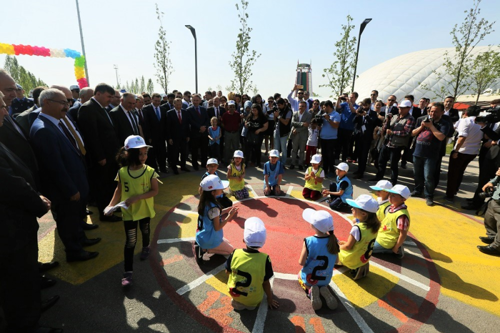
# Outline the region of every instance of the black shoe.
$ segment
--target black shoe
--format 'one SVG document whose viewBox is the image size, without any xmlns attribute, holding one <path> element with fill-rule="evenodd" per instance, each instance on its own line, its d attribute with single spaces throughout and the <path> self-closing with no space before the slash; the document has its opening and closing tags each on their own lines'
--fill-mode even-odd
<svg viewBox="0 0 500 333">
<path fill-rule="evenodd" d="M 55 285 L 57 281 L 49 278 L 44 275 L 42 275 L 40 281 L 40 289 L 45 289 L 51 287 Z"/>
<path fill-rule="evenodd" d="M 480 236 L 479 238 L 482 242 L 486 244 L 490 244 L 494 242 L 495 238 L 493 237 L 486 237 Z"/>
<path fill-rule="evenodd" d="M 411 197 L 417 197 L 421 198 L 422 197 L 422 193 L 417 191 L 413 191 L 412 193 L 411 191 Z"/>
<path fill-rule="evenodd" d="M 407 168 L 406 164 L 401 164 L 401 168 L 403 169 L 407 169 Z"/>
<path fill-rule="evenodd" d="M 203 256 L 204 252 L 197 242 L 195 241 L 193 244 L 193 252 L 195 259 L 198 264 L 199 265 L 204 263 Z"/>
<path fill-rule="evenodd" d="M 42 301 L 41 308 L 41 312 L 43 312 L 47 310 L 55 304 L 60 298 L 60 296 L 56 295 L 44 301 Z"/>
<path fill-rule="evenodd" d="M 461 207 L 462 209 L 469 210 L 477 210 L 481 207 L 478 207 L 471 202 L 467 204 L 462 204 Z"/>
<path fill-rule="evenodd" d="M 495 248 L 491 247 L 491 245 L 487 245 L 489 246 L 478 246 L 478 249 L 482 252 L 489 255 L 496 256 L 500 256 L 500 250 Z"/>
<path fill-rule="evenodd" d="M 183 171 L 188 172 L 192 171 L 190 170 L 186 167 L 182 167 L 180 169 Z"/>
<path fill-rule="evenodd" d="M 301 165 L 299 165 L 298 168 L 300 171 L 303 171 L 304 169 L 305 168 Z"/>
<path fill-rule="evenodd" d="M 448 202 L 453 203 L 454 201 L 454 197 L 445 196 L 444 199 L 445 200 Z"/>
<path fill-rule="evenodd" d="M 86 215 L 91 215 L 94 213 L 88 209 L 86 209 Z"/>
<path fill-rule="evenodd" d="M 93 239 L 84 239 L 81 243 L 82 247 L 86 247 L 94 245 L 100 242 L 101 240 L 101 238 L 95 238 Z"/>
<path fill-rule="evenodd" d="M 36 333 L 60 333 L 64 332 L 63 329 L 58 328 L 54 328 L 50 327 L 39 326 L 35 332 Z"/>
<path fill-rule="evenodd" d="M 85 225 L 84 223 L 82 227 L 83 229 L 84 230 L 93 230 L 99 227 L 97 224 L 89 224 L 85 223 Z"/>
<path fill-rule="evenodd" d="M 59 262 L 57 261 L 51 261 L 53 262 L 43 263 L 39 263 L 39 269 L 40 273 L 42 273 L 58 266 L 59 266 Z"/>
<path fill-rule="evenodd" d="M 97 252 L 91 252 L 82 250 L 80 253 L 76 254 L 67 254 L 66 256 L 66 260 L 67 262 L 84 261 L 92 259 L 98 256 L 99 253 Z"/>
<path fill-rule="evenodd" d="M 427 206 L 434 206 L 434 204 L 433 199 L 429 198 L 427 198 L 426 201 Z"/>
<path fill-rule="evenodd" d="M 100 221 L 105 222 L 117 222 L 122 221 L 122 218 L 118 216 L 114 215 L 109 215 L 111 216 L 102 215 L 104 216 L 100 216 Z"/>
<path fill-rule="evenodd" d="M 173 170 L 173 171 L 175 175 L 179 175 L 179 172 L 177 168 L 176 168 L 174 169 Z"/>
<path fill-rule="evenodd" d="M 292 164 L 293 165 L 290 165 L 289 169 L 292 170 L 296 167 Z"/>
</svg>

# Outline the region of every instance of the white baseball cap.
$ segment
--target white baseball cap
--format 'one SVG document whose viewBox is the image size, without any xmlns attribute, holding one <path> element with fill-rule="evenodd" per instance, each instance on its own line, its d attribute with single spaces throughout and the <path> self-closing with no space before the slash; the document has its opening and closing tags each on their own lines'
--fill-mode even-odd
<svg viewBox="0 0 500 333">
<path fill-rule="evenodd" d="M 375 191 L 382 191 L 391 189 L 393 186 L 391 182 L 386 180 L 379 180 L 375 186 L 370 186 L 371 189 Z"/>
<path fill-rule="evenodd" d="M 263 222 L 260 218 L 256 217 L 250 217 L 245 221 L 244 228 L 244 241 L 247 246 L 255 248 L 260 248 L 264 245 L 266 240 L 267 234 L 265 226 Z"/>
<path fill-rule="evenodd" d="M 324 233 L 334 230 L 333 219 L 329 212 L 322 210 L 315 210 L 310 208 L 306 208 L 303 212 L 302 216 L 304 220 L 311 224 L 318 230 Z"/>
<path fill-rule="evenodd" d="M 400 102 L 399 106 L 400 108 L 404 107 L 411 108 L 413 106 L 411 102 L 412 101 L 406 100 L 404 100 Z"/>
<path fill-rule="evenodd" d="M 396 185 L 391 189 L 387 190 L 387 192 L 398 194 L 404 198 L 405 200 L 409 198 L 411 195 L 411 193 L 407 186 L 401 185 Z"/>
<path fill-rule="evenodd" d="M 221 181 L 221 180 L 218 176 L 214 175 L 209 175 L 202 180 L 200 184 L 200 187 L 202 187 L 203 191 L 211 191 L 215 190 L 224 189 L 228 187 L 230 182 L 226 181 Z"/>
<path fill-rule="evenodd" d="M 343 162 L 342 163 L 338 163 L 340 164 L 334 167 L 342 171 L 348 172 L 349 168 L 349 165 L 347 163 Z"/>
<path fill-rule="evenodd" d="M 322 155 L 320 154 L 316 154 L 312 156 L 310 163 L 313 164 L 320 164 L 322 157 Z"/>
<path fill-rule="evenodd" d="M 354 200 L 350 199 L 346 199 L 346 203 L 355 208 L 358 208 L 368 212 L 375 213 L 378 211 L 379 206 L 378 202 L 369 195 L 367 194 L 363 194 L 359 196 Z"/>
<path fill-rule="evenodd" d="M 233 155 L 233 157 L 242 158 L 244 158 L 244 155 L 242 151 L 240 150 L 236 150 Z"/>
<path fill-rule="evenodd" d="M 270 157 L 279 157 L 279 151 L 275 149 L 274 149 L 270 151 L 269 154 Z"/>
<path fill-rule="evenodd" d="M 228 106 L 232 106 L 230 105 L 234 106 L 236 105 L 236 104 L 234 100 L 229 100 L 228 102 Z"/>
<path fill-rule="evenodd" d="M 77 85 L 71 85 L 70 88 L 71 91 L 76 90 L 80 90 L 80 87 Z"/>
<path fill-rule="evenodd" d="M 213 158 L 211 158 L 207 160 L 206 165 L 214 164 L 218 165 L 218 163 L 217 159 Z"/>
<path fill-rule="evenodd" d="M 146 143 L 142 137 L 138 135 L 132 135 L 128 137 L 127 137 L 124 143 L 124 146 L 126 150 L 145 147 L 152 148 L 152 146 L 146 144 Z"/>
</svg>

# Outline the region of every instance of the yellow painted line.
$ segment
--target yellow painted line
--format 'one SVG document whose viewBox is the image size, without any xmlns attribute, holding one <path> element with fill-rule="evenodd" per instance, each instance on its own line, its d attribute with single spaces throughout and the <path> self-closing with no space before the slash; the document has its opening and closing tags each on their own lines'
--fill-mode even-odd
<svg viewBox="0 0 500 333">
<path fill-rule="evenodd" d="M 496 282 L 500 272 L 500 258 L 489 256 L 482 253 L 477 249 L 477 245 L 483 245 L 477 237 L 486 235 L 484 226 L 456 212 L 440 206 L 427 207 L 423 199 L 409 198 L 408 205 L 411 218 L 410 232 L 426 247 L 435 263 L 441 279 L 441 293 L 465 303 L 495 314 L 500 315 L 500 284 Z"/>
<path fill-rule="evenodd" d="M 178 223 L 180 230 L 179 228 L 178 238 L 182 238 L 193 237 L 197 234 L 196 233 L 198 214 L 190 213 L 189 213 L 184 219 L 181 223 Z"/>
<path fill-rule="evenodd" d="M 229 297 L 231 297 L 227 289 L 227 285 L 228 277 L 224 270 L 223 270 L 206 281 L 206 283 L 221 293 Z"/>
</svg>

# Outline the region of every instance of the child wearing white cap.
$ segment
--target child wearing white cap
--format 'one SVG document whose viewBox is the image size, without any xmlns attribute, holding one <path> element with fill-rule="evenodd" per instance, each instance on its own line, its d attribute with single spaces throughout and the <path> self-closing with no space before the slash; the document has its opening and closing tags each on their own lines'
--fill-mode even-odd
<svg viewBox="0 0 500 333">
<path fill-rule="evenodd" d="M 410 216 L 405 201 L 411 196 L 410 191 L 405 185 L 395 185 L 392 189 L 388 190 L 390 206 L 385 217 L 382 221 L 380 229 L 374 245 L 373 253 L 394 253 L 400 258 L 404 258 L 404 253 L 403 244 L 407 236 L 410 224 Z"/>
<path fill-rule="evenodd" d="M 353 195 L 353 187 L 351 182 L 347 175 L 349 168 L 347 163 L 343 162 L 336 166 L 335 167 L 337 176 L 335 182 L 331 182 L 330 185 L 329 190 L 323 190 L 323 196 L 327 196 L 330 195 L 328 202 L 331 209 L 337 211 L 344 209 L 347 205 L 347 199 L 352 199 Z"/>
<path fill-rule="evenodd" d="M 321 154 L 314 154 L 310 160 L 311 166 L 307 168 L 305 175 L 305 183 L 304 188 L 302 194 L 305 199 L 318 200 L 322 195 L 322 183 L 324 179 L 324 170 L 320 167 L 321 159 Z"/>
<path fill-rule="evenodd" d="M 375 186 L 369 186 L 374 191 L 377 196 L 377 201 L 379 205 L 379 208 L 377 212 L 377 217 L 381 222 L 385 217 L 386 213 L 390 205 L 389 198 L 389 192 L 386 190 L 390 190 L 393 187 L 391 182 L 384 180 L 379 180 Z"/>
<path fill-rule="evenodd" d="M 154 203 L 154 198 L 158 193 L 159 189 L 158 182 L 158 175 L 153 168 L 145 164 L 147 159 L 148 150 L 151 146 L 147 145 L 141 136 L 131 135 L 125 140 L 124 145 L 119 152 L 117 160 L 121 166 L 115 179 L 117 186 L 108 207 L 112 207 L 118 204 L 119 202 L 124 201 L 128 208 L 121 208 L 123 218 L 126 237 L 124 252 L 124 261 L 125 271 L 121 282 L 124 288 L 132 284 L 133 266 L 133 257 L 137 239 L 137 228 L 139 224 L 142 236 L 142 244 L 143 246 L 140 258 L 142 260 L 146 260 L 150 252 L 150 220 L 155 216 Z M 107 215 L 112 215 L 114 210 L 110 210 Z"/>
<path fill-rule="evenodd" d="M 232 305 L 235 310 L 254 310 L 261 302 L 265 293 L 267 297 L 267 301 L 269 308 L 275 308 L 279 307 L 278 301 L 273 299 L 273 294 L 269 280 L 274 275 L 269 255 L 258 251 L 264 246 L 266 239 L 266 229 L 262 220 L 257 217 L 250 217 L 245 221 L 244 230 L 244 241 L 246 245 L 246 249 L 236 249 L 228 258 L 225 265 L 226 273 L 229 275 L 227 284 L 229 292 L 232 298 Z"/>
<path fill-rule="evenodd" d="M 352 227 L 347 241 L 340 241 L 339 264 L 347 267 L 352 270 L 352 274 L 355 280 L 363 277 L 367 275 L 369 270 L 369 260 L 371 256 L 377 233 L 380 227 L 380 222 L 377 217 L 378 204 L 377 201 L 367 194 L 364 194 L 355 199 L 357 200 L 347 199 L 347 203 L 352 207 L 352 214 L 357 222 Z"/>
<path fill-rule="evenodd" d="M 337 308 L 338 304 L 337 301 L 328 287 L 332 277 L 334 268 L 339 250 L 338 240 L 334 234 L 333 218 L 328 212 L 323 210 L 317 211 L 313 209 L 307 208 L 303 212 L 303 219 L 311 224 L 311 228 L 315 231 L 315 235 L 305 238 L 299 260 L 299 264 L 303 267 L 299 273 L 299 283 L 306 292 L 311 301 L 314 310 L 319 310 L 323 305 L 320 294 L 324 297 L 329 308 L 333 310 Z"/>
<path fill-rule="evenodd" d="M 245 177 L 245 171 L 244 156 L 242 150 L 236 150 L 233 155 L 233 158 L 231 162 L 228 166 L 227 176 L 229 181 L 229 186 L 231 193 L 237 198 L 235 199 L 241 200 L 249 197 L 249 193 L 245 186 L 244 175 Z"/>
<path fill-rule="evenodd" d="M 234 249 L 227 239 L 223 238 L 223 227 L 237 214 L 237 207 L 232 207 L 225 219 L 221 219 L 221 207 L 216 198 L 223 193 L 223 189 L 228 186 L 228 182 L 219 180 L 221 179 L 214 175 L 209 175 L 201 181 L 200 185 L 203 190 L 198 207 L 198 214 L 199 214 L 195 241 L 194 246 L 194 254 L 198 263 L 202 262 L 204 252 L 226 255 L 230 254 Z"/>
<path fill-rule="evenodd" d="M 209 158 L 207 161 L 206 165 L 207 171 L 202 175 L 201 180 L 205 178 L 210 175 L 214 175 L 219 176 L 217 172 L 218 167 L 218 163 L 217 159 L 213 158 Z M 217 197 L 218 202 L 220 203 L 223 209 L 222 214 L 226 213 L 226 209 L 232 207 L 233 203 L 232 202 L 225 194 L 226 193 L 222 193 L 219 197 Z M 200 196 L 203 191 L 201 186 L 199 186 L 199 192 Z"/>
<path fill-rule="evenodd" d="M 284 193 L 281 189 L 280 186 L 284 172 L 284 167 L 283 163 L 279 159 L 279 150 L 274 149 L 269 152 L 269 161 L 265 163 L 263 168 L 264 180 L 264 192 L 265 196 L 275 195 L 276 196 L 284 195 Z"/>
</svg>

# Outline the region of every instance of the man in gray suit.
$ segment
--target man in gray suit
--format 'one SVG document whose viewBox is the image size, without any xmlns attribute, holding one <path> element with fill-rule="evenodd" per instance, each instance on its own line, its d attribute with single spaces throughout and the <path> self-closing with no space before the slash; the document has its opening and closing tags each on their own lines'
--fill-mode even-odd
<svg viewBox="0 0 500 333">
<path fill-rule="evenodd" d="M 294 169 L 294 161 L 296 158 L 298 151 L 300 151 L 299 160 L 297 163 L 299 170 L 304 170 L 303 163 L 304 165 L 304 154 L 308 136 L 308 128 L 310 123 L 312 119 L 312 114 L 307 111 L 307 102 L 303 101 L 299 101 L 299 111 L 294 112 L 292 119 L 292 128 L 290 134 L 290 138 L 292 142 L 292 146 L 291 163 L 290 169 Z"/>
</svg>

